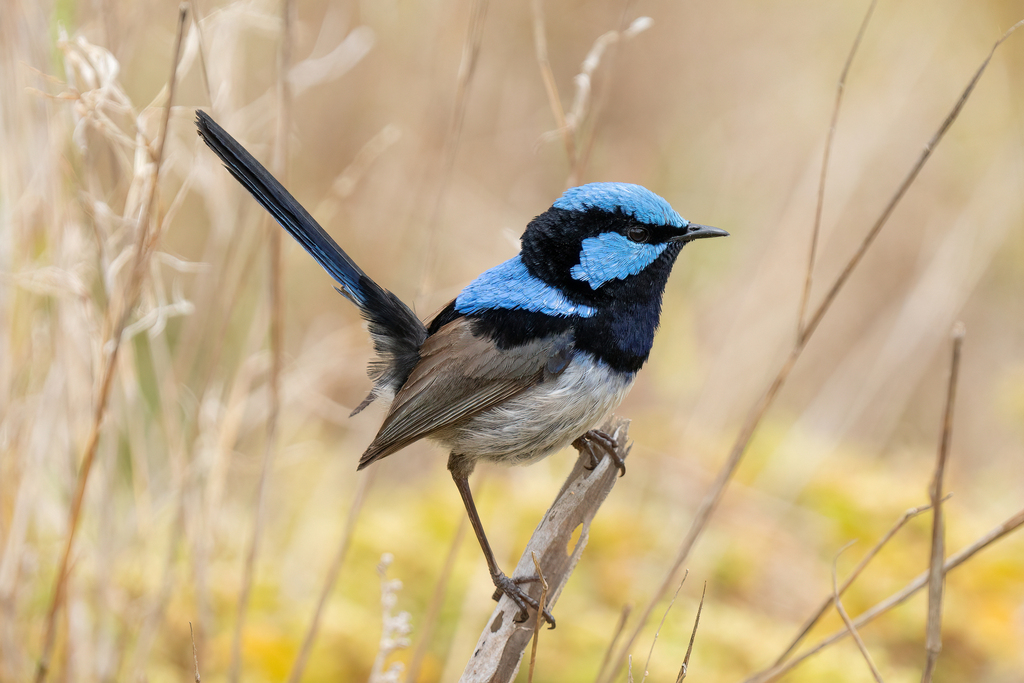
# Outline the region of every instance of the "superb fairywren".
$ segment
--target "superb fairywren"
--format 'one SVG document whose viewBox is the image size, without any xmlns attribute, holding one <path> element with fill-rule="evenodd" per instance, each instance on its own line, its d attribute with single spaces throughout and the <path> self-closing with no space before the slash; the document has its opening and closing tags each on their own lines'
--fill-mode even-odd
<svg viewBox="0 0 1024 683">
<path fill-rule="evenodd" d="M 519 255 L 481 274 L 425 325 L 407 305 L 368 277 L 267 170 L 206 114 L 197 110 L 198 132 L 229 171 L 338 283 L 337 290 L 356 305 L 367 322 L 377 357 L 368 368 L 375 386 L 353 415 L 377 398 L 387 398 L 391 405 L 378 434 L 359 460 L 359 470 L 426 436 L 450 449 L 448 467 L 462 497 L 496 587 L 515 601 L 525 619 L 527 605 L 537 608 L 537 602 L 499 569 L 486 538 L 467 482 L 479 459 L 509 464 L 530 464 L 572 443 L 596 462 L 595 445 L 604 449 L 624 474 L 611 437 L 595 429 L 623 399 L 649 354 L 659 320 L 663 291 L 672 267 L 683 246 L 691 240 L 728 235 L 724 230 L 687 222 L 662 198 L 636 184 L 594 183 L 570 189 L 527 226 Z"/>
</svg>

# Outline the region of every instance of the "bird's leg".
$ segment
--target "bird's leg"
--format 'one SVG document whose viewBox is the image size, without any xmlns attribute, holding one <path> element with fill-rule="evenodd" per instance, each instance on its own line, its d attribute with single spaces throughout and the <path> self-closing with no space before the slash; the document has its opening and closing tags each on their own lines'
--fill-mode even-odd
<svg viewBox="0 0 1024 683">
<path fill-rule="evenodd" d="M 468 484 L 468 475 L 472 471 L 473 463 L 465 458 L 452 453 L 449 459 L 448 468 L 461 495 L 472 526 L 482 549 L 493 582 L 497 590 L 507 595 L 519 607 L 519 614 L 516 621 L 523 622 L 528 618 L 527 605 L 537 610 L 539 603 L 519 587 L 519 583 L 526 583 L 536 579 L 532 577 L 521 579 L 513 579 L 504 574 L 499 568 L 487 539 Z M 550 628 L 555 628 L 555 620 L 546 608 L 543 612 L 543 618 L 550 624 Z"/>
<path fill-rule="evenodd" d="M 623 458 L 618 455 L 616 440 L 610 435 L 603 431 L 596 429 L 591 429 L 571 444 L 581 453 L 585 450 L 589 456 L 588 464 L 583 467 L 589 470 L 594 469 L 600 460 L 595 449 L 595 444 L 603 448 L 620 472 L 619 476 L 623 476 L 626 470 Z"/>
</svg>

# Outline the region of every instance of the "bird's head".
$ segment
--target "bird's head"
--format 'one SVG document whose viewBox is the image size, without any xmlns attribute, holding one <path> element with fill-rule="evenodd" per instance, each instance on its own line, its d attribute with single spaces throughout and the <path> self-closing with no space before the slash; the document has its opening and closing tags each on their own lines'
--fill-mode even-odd
<svg viewBox="0 0 1024 683">
<path fill-rule="evenodd" d="M 550 209 L 533 220 L 522 237 L 522 260 L 532 274 L 581 303 L 596 305 L 611 301 L 660 297 L 673 264 L 683 246 L 691 240 L 728 235 L 724 230 L 692 223 L 681 217 L 666 200 L 639 185 L 607 182 L 589 184 L 566 190 Z"/>
</svg>

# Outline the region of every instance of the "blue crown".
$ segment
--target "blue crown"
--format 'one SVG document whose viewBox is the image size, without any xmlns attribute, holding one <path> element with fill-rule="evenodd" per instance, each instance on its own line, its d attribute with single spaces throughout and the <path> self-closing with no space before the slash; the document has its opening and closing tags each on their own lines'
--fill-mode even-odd
<svg viewBox="0 0 1024 683">
<path fill-rule="evenodd" d="M 584 211 L 592 207 L 612 213 L 619 211 L 643 223 L 654 225 L 667 225 L 679 228 L 686 227 L 690 223 L 678 214 L 666 200 L 643 187 L 635 184 L 611 182 L 600 182 L 567 189 L 552 206 L 560 209 Z"/>
</svg>

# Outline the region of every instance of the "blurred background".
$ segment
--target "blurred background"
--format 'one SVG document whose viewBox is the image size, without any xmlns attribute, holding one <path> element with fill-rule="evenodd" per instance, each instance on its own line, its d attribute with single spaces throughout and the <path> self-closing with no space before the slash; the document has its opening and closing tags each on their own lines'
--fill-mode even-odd
<svg viewBox="0 0 1024 683">
<path fill-rule="evenodd" d="M 794 345 L 822 159 L 838 79 L 868 2 L 693 0 L 686 2 L 548 0 L 542 3 L 548 58 L 562 109 L 572 111 L 581 65 L 601 35 L 650 16 L 651 26 L 607 46 L 593 72 L 570 163 L 536 58 L 533 8 L 528 2 L 297 0 L 292 31 L 286 185 L 368 274 L 428 317 L 480 272 L 516 254 L 521 230 L 571 182 L 624 181 L 647 185 L 689 219 L 727 229 L 733 236 L 686 248 L 666 291 L 662 325 L 649 364 L 618 413 L 633 420 L 630 467 L 598 514 L 582 561 L 555 609 L 559 627 L 540 636 L 537 681 L 594 681 L 625 605 L 636 605 L 626 633 L 665 575 L 745 416 Z M 954 320 L 966 323 L 945 508 L 949 553 L 966 546 L 1019 511 L 1024 497 L 1024 123 L 1024 34 L 1001 46 L 960 116 L 828 313 L 759 429 L 719 509 L 685 566 L 690 570 L 650 656 L 649 681 L 676 680 L 705 580 L 708 595 L 690 663 L 691 680 L 739 682 L 772 663 L 831 588 L 832 558 L 853 539 L 837 565 L 842 578 L 906 509 L 926 503 L 939 439 Z M 252 540 L 270 409 L 270 221 L 194 135 L 194 109 L 202 107 L 269 166 L 274 154 L 281 10 L 275 1 L 203 2 L 192 4 L 154 207 L 154 251 L 120 347 L 75 541 L 64 609 L 58 615 L 50 681 L 184 680 L 193 675 L 193 639 L 203 680 L 227 681 L 245 562 Z M 111 314 L 129 286 L 136 224 L 154 172 L 143 145 L 157 146 L 176 29 L 176 4 L 148 0 L 8 1 L 0 29 L 0 680 L 25 681 L 35 670 L 68 526 L 68 513 L 111 350 Z M 384 416 L 380 405 L 348 419 L 367 391 L 368 337 L 357 314 L 309 257 L 286 236 L 283 246 L 283 347 L 279 420 L 266 479 L 264 519 L 241 642 L 241 676 L 247 681 L 280 681 L 291 672 L 359 490 L 365 492 L 339 579 L 327 598 L 304 681 L 366 680 L 382 645 L 380 556 L 390 552 L 390 616 L 408 611 L 410 646 L 388 655 L 383 667 L 399 662 L 421 682 L 457 680 L 493 607 L 490 579 L 474 538 L 459 532 L 465 514 L 438 447 L 420 442 L 358 475 L 354 466 Z M 830 164 L 811 307 L 818 304 L 999 36 L 1024 15 L 1020 2 L 989 0 L 881 0 L 850 72 Z M 1024 535 L 994 543 L 947 577 L 943 648 L 935 680 L 1024 681 Z M 566 451 L 525 470 L 482 469 L 473 482 L 485 527 L 502 566 L 511 567 L 570 469 L 575 453 Z M 843 598 L 854 616 L 902 587 L 927 567 L 931 519 L 923 514 L 898 534 Z M 924 658 L 926 599 L 922 593 L 861 631 L 886 681 L 918 681 Z M 848 638 L 806 661 L 787 681 L 864 681 L 870 672 Z M 667 599 L 635 641 L 632 672 L 639 681 Z M 831 611 L 809 642 L 842 627 Z"/>
</svg>

